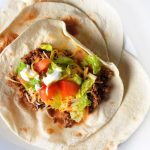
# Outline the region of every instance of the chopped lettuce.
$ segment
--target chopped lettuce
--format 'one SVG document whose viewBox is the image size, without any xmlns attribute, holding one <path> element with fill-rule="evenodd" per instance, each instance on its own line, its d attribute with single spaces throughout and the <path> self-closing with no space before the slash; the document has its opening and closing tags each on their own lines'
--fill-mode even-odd
<svg viewBox="0 0 150 150">
<path fill-rule="evenodd" d="M 61 56 L 63 57 L 59 57 L 55 60 L 53 61 L 57 64 L 66 65 L 72 64 L 73 63 L 73 59 L 69 58 L 71 57 Z"/>
<path fill-rule="evenodd" d="M 79 85 L 81 85 L 82 81 L 82 79 L 78 74 L 74 74 L 72 78 L 70 79 L 75 82 Z"/>
<path fill-rule="evenodd" d="M 89 73 L 88 75 L 88 79 L 85 80 L 82 84 L 80 90 L 77 94 L 76 96 L 77 100 L 72 104 L 72 110 L 70 114 L 72 119 L 76 121 L 77 122 L 81 121 L 83 117 L 84 113 L 84 111 L 86 107 L 91 105 L 91 101 L 88 99 L 87 95 L 87 91 L 91 88 L 94 83 L 96 79 L 96 75 L 95 77 L 94 75 Z"/>
<path fill-rule="evenodd" d="M 51 62 L 51 64 L 48 69 L 48 73 L 50 74 L 53 73 L 56 68 L 60 68 L 61 70 L 61 67 L 60 67 L 56 64 L 53 62 Z"/>
<path fill-rule="evenodd" d="M 90 106 L 91 102 L 90 99 L 89 101 L 86 94 L 82 95 L 78 95 L 78 97 L 76 101 L 72 104 L 72 111 L 70 112 L 71 118 L 77 122 L 80 122 L 82 120 L 84 113 L 86 107 L 89 106 Z"/>
<path fill-rule="evenodd" d="M 83 60 L 81 64 L 84 66 L 91 65 L 91 66 L 93 70 L 93 74 L 97 74 L 100 70 L 101 68 L 101 64 L 99 58 L 95 55 L 88 55 L 85 60 Z"/>
<path fill-rule="evenodd" d="M 51 44 L 48 44 L 42 43 L 40 46 L 41 49 L 44 50 L 48 51 L 52 51 L 53 49 Z"/>
<path fill-rule="evenodd" d="M 18 65 L 16 71 L 18 75 L 22 70 L 26 68 L 28 66 L 22 61 L 20 61 Z"/>
<path fill-rule="evenodd" d="M 85 93 L 91 88 L 94 83 L 96 79 L 96 75 L 95 77 L 94 75 L 89 73 L 88 75 L 88 79 L 87 79 L 82 83 L 80 91 L 81 95 L 87 94 Z"/>
<path fill-rule="evenodd" d="M 65 72 L 67 75 L 71 75 L 71 70 L 69 65 L 68 65 L 65 71 Z"/>
<path fill-rule="evenodd" d="M 39 84 L 39 80 L 33 79 L 32 79 L 24 85 L 26 89 L 32 88 L 35 92 L 35 85 L 38 84 Z"/>
</svg>

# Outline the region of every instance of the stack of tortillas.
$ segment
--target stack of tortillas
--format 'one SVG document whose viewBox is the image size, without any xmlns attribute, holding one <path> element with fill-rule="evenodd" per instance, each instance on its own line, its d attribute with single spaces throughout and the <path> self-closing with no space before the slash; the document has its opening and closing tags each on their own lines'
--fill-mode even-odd
<svg viewBox="0 0 150 150">
<path fill-rule="evenodd" d="M 102 0 L 95 0 L 94 2 L 91 0 L 55 0 L 55 2 L 50 0 L 46 1 L 30 0 L 16 0 L 11 2 L 7 10 L 1 11 L 0 14 L 1 18 L 0 23 L 0 47 L 1 53 L 5 48 L 9 50 L 9 45 L 16 40 L 32 25 L 39 20 L 46 19 L 52 19 L 61 20 L 65 22 L 67 31 L 74 37 L 78 40 L 86 47 L 91 50 L 103 59 L 103 60 L 112 62 L 118 67 L 124 86 L 124 94 L 122 102 L 120 106 L 109 122 L 103 126 L 95 133 L 90 136 L 81 142 L 77 143 L 74 145 L 70 144 L 68 145 L 56 143 L 54 144 L 47 144 L 44 139 L 36 140 L 28 139 L 28 137 L 21 136 L 25 141 L 40 148 L 51 149 L 88 150 L 113 150 L 117 149 L 118 145 L 123 142 L 129 138 L 142 122 L 149 108 L 150 104 L 150 83 L 149 78 L 137 60 L 130 54 L 124 50 L 123 43 L 124 40 L 123 35 L 123 31 L 121 22 L 117 14 L 107 3 Z M 0 106 L 0 111 L 6 109 Z M 15 129 L 12 127 L 9 128 L 15 132 Z M 1 114 L 2 118 L 6 117 Z M 20 135 L 19 132 L 15 134 Z M 25 131 L 27 129 L 21 129 Z"/>
</svg>

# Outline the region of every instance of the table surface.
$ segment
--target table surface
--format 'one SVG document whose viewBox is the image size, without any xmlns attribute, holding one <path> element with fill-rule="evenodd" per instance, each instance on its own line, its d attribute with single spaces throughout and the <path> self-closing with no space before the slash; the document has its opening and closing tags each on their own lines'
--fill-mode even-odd
<svg viewBox="0 0 150 150">
<path fill-rule="evenodd" d="M 134 45 L 134 49 L 131 44 L 130 46 L 129 44 L 130 49 L 129 51 L 135 55 L 137 55 L 137 57 L 149 75 L 150 75 L 150 66 L 149 68 L 150 63 L 149 54 L 150 46 L 149 42 L 150 36 L 150 29 L 149 31 L 150 23 L 150 18 L 149 20 L 150 14 L 150 1 L 148 0 L 119 0 L 105 0 L 109 3 L 114 7 L 120 16 L 123 24 L 125 35 L 128 35 L 132 44 Z M 148 113 L 144 121 L 136 132 L 124 143 L 119 146 L 118 150 L 145 150 L 150 148 L 150 141 L 149 143 L 150 135 L 150 129 L 149 131 L 150 123 L 150 113 Z M 7 150 L 26 150 L 20 145 L 16 145 L 10 142 L 4 137 L 0 136 L 0 149 Z M 5 7 L 6 1 L 8 0 L 0 0 L 0 9 L 4 7 Z M 32 148 L 32 150 L 34 149 L 36 150 L 36 148 Z M 23 141 L 22 144 L 24 144 Z"/>
</svg>

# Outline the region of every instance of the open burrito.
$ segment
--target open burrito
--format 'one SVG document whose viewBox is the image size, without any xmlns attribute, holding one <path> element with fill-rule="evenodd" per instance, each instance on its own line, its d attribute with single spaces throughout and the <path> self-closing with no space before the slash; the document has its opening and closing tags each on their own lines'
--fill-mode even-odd
<svg viewBox="0 0 150 150">
<path fill-rule="evenodd" d="M 2 94 L 0 97 L 0 104 L 6 107 L 8 110 L 0 110 L 1 115 L 13 131 L 24 139 L 33 143 L 36 141 L 44 138 L 48 145 L 53 143 L 73 144 L 82 140 L 84 140 L 89 136 L 94 133 L 111 119 L 117 110 L 121 103 L 123 94 L 123 85 L 118 70 L 113 63 L 106 63 L 75 39 L 71 35 L 67 33 L 64 22 L 56 20 L 46 19 L 37 22 L 29 27 L 27 30 L 3 51 L 0 57 L 0 65 L 2 72 L 0 76 L 0 90 Z M 29 128 L 28 132 L 22 134 L 21 130 L 25 125 Z M 38 133 L 38 137 L 35 138 L 34 133 Z M 70 139 L 67 138 L 69 135 Z"/>
</svg>

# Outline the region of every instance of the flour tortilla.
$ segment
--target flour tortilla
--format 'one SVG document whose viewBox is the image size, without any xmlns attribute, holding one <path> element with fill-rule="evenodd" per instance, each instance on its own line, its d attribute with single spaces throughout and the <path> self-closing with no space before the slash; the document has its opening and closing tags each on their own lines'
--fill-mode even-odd
<svg viewBox="0 0 150 150">
<path fill-rule="evenodd" d="M 124 98 L 122 103 L 119 109 L 115 115 L 109 123 L 101 129 L 97 133 L 93 135 L 81 144 L 76 145 L 76 147 L 70 147 L 67 149 L 72 150 L 84 149 L 87 150 L 117 150 L 118 147 L 120 143 L 122 143 L 130 137 L 135 131 L 139 126 L 144 119 L 145 116 L 150 106 L 150 80 L 148 76 L 139 62 L 132 55 L 125 51 L 124 51 L 122 55 L 121 61 L 119 66 L 120 74 L 123 80 L 124 86 Z"/>
<path fill-rule="evenodd" d="M 82 0 L 72 1 L 69 0 L 64 2 L 72 4 L 75 6 L 75 7 L 64 4 L 60 3 L 65 1 L 59 1 L 59 4 L 57 3 L 52 3 L 54 4 L 47 2 L 37 3 L 26 8 L 22 12 L 19 16 L 20 16 L 20 19 L 19 19 L 15 17 L 14 19 L 15 24 L 12 28 L 12 25 L 14 23 L 10 22 L 10 26 L 2 33 L 8 35 L 6 34 L 13 32 L 15 27 L 15 32 L 19 35 L 25 30 L 25 26 L 28 26 L 36 20 L 38 19 L 42 19 L 46 17 L 48 18 L 59 19 L 63 16 L 68 15 L 75 16 L 79 18 L 81 25 L 86 28 L 85 29 L 79 27 L 80 32 L 78 33 L 81 35 L 76 36 L 77 39 L 88 48 L 91 49 L 99 55 L 103 60 L 108 61 L 109 56 L 109 60 L 113 62 L 117 65 L 119 64 L 123 43 L 123 32 L 121 22 L 118 16 L 115 11 L 104 2 L 99 0 L 100 4 L 97 9 L 97 6 L 94 11 L 93 7 L 93 2 L 88 0 L 89 1 L 80 1 Z M 23 20 L 24 16 L 33 12 L 35 8 L 39 14 L 36 17 L 29 21 L 28 22 Z M 29 5 L 33 3 L 39 1 L 27 0 L 29 1 L 24 1 L 25 5 Z M 18 26 L 17 23 L 19 22 L 22 21 L 21 25 Z M 94 20 L 94 25 L 89 19 Z M 78 6 L 81 10 L 74 8 Z M 86 41 L 85 39 L 86 36 Z"/>
<path fill-rule="evenodd" d="M 63 147 L 59 149 L 83 149 L 108 150 L 112 150 L 117 149 L 117 145 L 123 142 L 132 135 L 135 130 L 136 130 L 143 120 L 145 115 L 146 114 L 150 104 L 149 96 L 150 98 L 149 92 L 150 86 L 149 88 L 150 83 L 148 78 L 145 72 L 141 66 L 137 61 L 135 58 L 125 51 L 124 51 L 122 55 L 120 66 L 121 70 L 120 71 L 122 75 L 124 74 L 123 78 L 122 78 L 125 83 L 126 80 L 125 89 L 125 97 L 120 109 L 109 123 L 108 125 L 107 125 L 98 132 L 93 136 L 86 141 L 74 147 Z M 112 45 L 117 42 L 118 47 L 116 45 L 117 52 L 114 47 L 113 55 L 119 56 L 121 56 L 117 54 L 120 49 L 122 46 L 123 37 L 119 36 L 123 34 L 122 29 L 123 28 L 119 28 L 120 24 L 120 20 L 117 15 L 111 7 L 102 0 L 95 0 L 94 2 L 89 0 L 65 0 L 67 4 L 68 3 L 72 4 L 75 6 L 80 8 L 84 11 L 90 16 L 90 14 L 93 14 L 93 16 L 99 16 L 104 15 L 100 12 L 103 11 L 99 8 L 106 4 L 108 8 L 109 7 L 109 12 L 108 17 L 109 17 L 109 22 L 110 20 L 115 21 L 111 24 L 113 24 L 113 28 L 114 32 L 113 37 L 118 37 L 116 41 L 116 38 L 112 38 L 111 32 L 107 32 L 108 38 L 110 37 L 110 39 L 106 39 L 109 41 L 110 48 L 112 43 Z M 99 17 L 94 17 L 93 20 L 97 23 L 98 27 L 101 27 Z M 19 145 L 22 145 L 27 146 L 27 145 L 18 140 L 17 140 L 13 142 L 16 143 L 22 143 Z M 111 19 L 116 18 L 111 15 L 116 15 L 119 22 L 113 20 Z M 139 89 L 139 87 L 144 87 L 145 90 Z M 33 149 L 33 147 L 28 146 L 28 149 Z M 129 113 L 131 112 L 128 110 L 133 110 L 133 113 Z M 137 116 L 135 121 L 134 116 Z M 55 146 L 50 148 L 55 149 Z M 15 137 L 14 137 L 10 140 L 12 141 Z M 40 144 L 44 146 L 44 143 Z M 119 60 L 119 57 L 116 59 Z M 107 7 L 106 11 L 108 11 Z M 109 26 L 106 27 L 109 28 Z M 126 108 L 129 107 L 129 109 Z M 35 145 L 37 145 L 36 142 Z M 109 15 L 111 16 L 110 18 Z M 124 68 L 129 68 L 127 69 Z"/>
<path fill-rule="evenodd" d="M 110 59 L 110 62 L 114 62 L 117 66 L 119 63 L 120 59 L 123 48 L 123 31 L 122 24 L 120 18 L 114 9 L 103 0 L 44 0 L 49 2 L 53 1 L 58 2 L 64 2 L 72 5 L 84 11 L 97 25 L 105 40 L 108 52 L 108 55 Z M 34 0 L 30 0 L 33 1 L 34 3 Z M 38 0 L 36 0 L 37 3 Z"/>
<path fill-rule="evenodd" d="M 120 68 L 120 73 L 125 85 L 124 96 L 125 97 L 121 106 L 119 109 L 116 114 L 110 122 L 98 131 L 94 135 L 90 136 L 87 140 L 74 146 L 69 147 L 67 146 L 63 146 L 60 148 L 57 149 L 59 150 L 81 150 L 79 149 L 86 150 L 117 150 L 119 144 L 122 143 L 130 137 L 140 125 L 144 118 L 144 117 L 148 111 L 150 104 L 150 95 L 149 91 L 150 87 L 150 82 L 149 78 L 143 69 L 143 68 L 136 59 L 135 57 L 134 57 L 126 51 L 124 51 L 122 55 L 122 57 L 119 68 Z M 43 149 L 36 147 L 33 146 L 25 143 L 17 137 L 10 133 L 8 129 L 3 125 L 4 127 L 0 129 L 1 133 L 4 132 L 7 136 L 6 138 L 9 142 L 10 138 L 12 142 L 20 147 L 24 149 L 25 148 L 28 150 L 43 150 Z M 40 144 L 37 142 L 40 142 L 44 146 L 44 142 L 36 141 L 35 145 Z M 47 150 L 56 149 L 55 145 L 54 147 L 47 148 Z M 145 88 L 140 88 L 140 87 L 144 87 Z M 125 70 L 123 69 L 126 68 Z"/>
<path fill-rule="evenodd" d="M 0 106 L 1 104 L 0 114 L 7 124 L 15 134 L 21 137 L 26 141 L 32 144 L 35 144 L 39 147 L 49 148 L 54 146 L 56 149 L 65 146 L 74 145 L 80 142 L 86 140 L 90 136 L 97 131 L 109 121 L 113 116 L 117 110 L 121 103 L 123 95 L 123 85 L 118 71 L 116 67 L 113 63 L 106 63 L 101 60 L 102 64 L 103 64 L 109 68 L 114 72 L 111 82 L 113 87 L 111 91 L 109 99 L 101 104 L 93 113 L 89 115 L 88 119 L 80 125 L 69 128 L 61 129 L 56 126 L 53 121 L 49 116 L 46 110 L 42 110 L 34 111 L 22 106 L 18 100 L 18 96 L 15 90 L 11 89 L 7 83 L 6 77 L 10 71 L 14 70 L 18 63 L 19 59 L 30 51 L 39 47 L 41 43 L 51 43 L 55 48 L 62 49 L 67 49 L 73 51 L 79 49 L 83 50 L 92 55 L 93 53 L 70 35 L 66 31 L 65 25 L 62 21 L 46 19 L 37 22 L 29 27 L 28 29 L 11 44 L 3 51 L 0 57 L 0 65 L 1 69 L 0 80 L 0 89 L 1 93 L 0 98 Z M 26 128 L 26 132 L 22 132 L 22 128 Z M 50 131 L 55 130 L 55 133 L 50 133 Z"/>
<path fill-rule="evenodd" d="M 72 29 L 70 30 L 74 33 L 73 36 L 77 39 L 83 44 L 90 49 L 92 49 L 95 53 L 96 51 L 100 52 L 97 55 L 101 57 L 103 60 L 108 61 L 108 57 L 106 45 L 104 40 L 101 34 L 93 22 L 82 12 L 78 9 L 72 6 L 68 5 L 69 4 L 50 2 L 52 3 L 37 3 L 28 7 L 25 8 L 19 15 L 3 33 L 4 34 L 10 33 L 14 33 L 18 35 L 22 34 L 29 26 L 38 20 L 45 18 L 48 18 L 62 20 L 66 20 L 75 25 L 71 25 Z M 86 36 L 86 41 L 85 39 Z"/>
<path fill-rule="evenodd" d="M 10 1 L 6 4 L 8 4 L 4 9 L 3 7 L 0 11 L 0 18 L 1 16 L 0 23 L 0 33 L 4 31 L 10 24 L 18 15 L 22 10 L 23 8 L 27 7 L 27 4 L 21 0 L 12 0 L 14 1 L 8 0 Z"/>
</svg>

